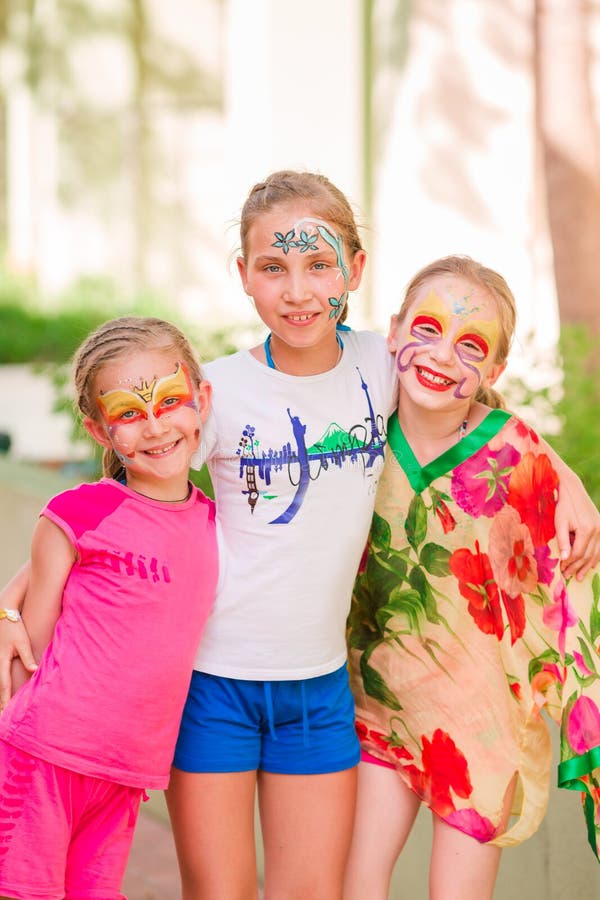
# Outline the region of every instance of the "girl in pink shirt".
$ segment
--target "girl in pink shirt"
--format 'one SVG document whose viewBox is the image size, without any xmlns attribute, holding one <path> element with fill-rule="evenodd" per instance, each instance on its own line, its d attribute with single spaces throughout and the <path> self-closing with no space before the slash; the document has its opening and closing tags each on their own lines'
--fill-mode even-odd
<svg viewBox="0 0 600 900">
<path fill-rule="evenodd" d="M 128 317 L 107 322 L 86 340 L 75 356 L 75 384 L 84 427 L 104 449 L 104 479 L 56 495 L 43 510 L 33 535 L 29 584 L 22 613 L 39 667 L 31 678 L 19 660 L 13 662 L 13 680 L 18 690 L 0 718 L 0 895 L 17 900 L 58 900 L 62 898 L 118 898 L 139 806 L 145 788 L 160 789 L 167 785 L 175 740 L 200 634 L 213 601 L 217 572 L 214 504 L 188 482 L 189 459 L 198 446 L 211 394 L 188 342 L 174 326 L 161 320 Z M 1 610 L 5 618 L 19 618 L 16 610 Z"/>
</svg>

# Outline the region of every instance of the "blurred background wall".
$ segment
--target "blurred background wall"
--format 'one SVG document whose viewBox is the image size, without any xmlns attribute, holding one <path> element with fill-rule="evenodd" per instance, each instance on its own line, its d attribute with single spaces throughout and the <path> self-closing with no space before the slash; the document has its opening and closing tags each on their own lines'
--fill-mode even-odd
<svg viewBox="0 0 600 900">
<path fill-rule="evenodd" d="M 360 292 L 352 300 L 351 323 L 384 331 L 412 272 L 438 255 L 462 251 L 502 271 L 517 295 L 520 324 L 505 386 L 512 403 L 552 439 L 596 499 L 600 499 L 600 421 L 598 368 L 600 224 L 600 0 L 336 0 L 304 5 L 261 0 L 6 0 L 0 4 L 0 249 L 0 430 L 11 435 L 14 456 L 59 464 L 88 455 L 87 445 L 72 444 L 70 417 L 53 414 L 60 369 L 87 328 L 114 313 L 152 311 L 186 322 L 206 358 L 255 339 L 256 316 L 238 285 L 234 265 L 239 211 L 250 186 L 278 167 L 306 168 L 323 172 L 344 190 L 354 204 L 371 260 Z M 549 817 L 538 835 L 523 848 L 506 852 L 497 896 L 591 900 L 600 890 L 597 865 L 587 847 L 577 798 L 553 796 Z M 399 866 L 394 897 L 422 898 L 429 828 L 422 824 Z"/>
</svg>

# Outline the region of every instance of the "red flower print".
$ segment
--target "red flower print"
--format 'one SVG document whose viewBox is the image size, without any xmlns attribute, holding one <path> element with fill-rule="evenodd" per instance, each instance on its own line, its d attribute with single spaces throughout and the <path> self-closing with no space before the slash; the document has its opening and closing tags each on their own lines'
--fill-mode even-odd
<svg viewBox="0 0 600 900">
<path fill-rule="evenodd" d="M 528 453 L 523 456 L 510 477 L 507 500 L 509 505 L 516 509 L 521 519 L 528 527 L 535 547 L 546 544 L 556 534 L 554 520 L 557 497 L 558 477 L 547 456 Z"/>
<path fill-rule="evenodd" d="M 501 596 L 507 615 L 511 638 L 511 645 L 514 645 L 517 639 L 523 635 L 526 625 L 525 610 L 525 606 L 523 598 L 520 594 L 514 597 L 510 597 L 503 591 L 501 591 Z"/>
<path fill-rule="evenodd" d="M 575 701 L 570 712 L 567 727 L 567 734 L 570 745 L 577 754 L 582 754 L 589 750 L 600 746 L 600 711 L 594 701 L 590 697 L 582 696 Z"/>
<path fill-rule="evenodd" d="M 367 728 L 362 722 L 356 721 L 355 728 L 361 745 L 366 744 L 373 744 L 380 749 L 392 755 L 398 759 L 412 760 L 413 756 L 403 744 L 394 745 L 394 737 L 386 735 L 380 732 Z"/>
<path fill-rule="evenodd" d="M 490 530 L 489 557 L 496 580 L 501 589 L 511 597 L 515 597 L 521 593 L 533 591 L 537 583 L 537 566 L 532 539 L 528 527 L 522 523 L 518 514 L 511 506 L 505 506 L 495 517 Z"/>
<path fill-rule="evenodd" d="M 363 723 L 359 721 L 355 721 L 355 728 L 359 741 L 365 740 L 368 733 L 368 729 Z"/>
<path fill-rule="evenodd" d="M 357 574 L 359 575 L 363 574 L 366 570 L 370 547 L 370 543 L 368 541 L 365 546 L 360 560 Z"/>
<path fill-rule="evenodd" d="M 525 423 L 521 420 L 515 418 L 516 426 L 516 431 L 519 436 L 524 439 L 530 439 L 534 444 L 539 444 L 539 436 Z"/>
<path fill-rule="evenodd" d="M 446 503 L 442 500 L 438 500 L 440 501 L 435 505 L 434 510 L 440 521 L 444 532 L 446 534 L 452 531 L 456 526 L 456 522 Z"/>
<path fill-rule="evenodd" d="M 514 467 L 520 459 L 520 454 L 515 448 L 507 444 L 497 451 L 493 451 L 487 444 L 454 470 L 451 482 L 451 494 L 458 506 L 476 519 L 482 515 L 490 517 L 496 514 L 505 503 L 508 489 L 509 478 Z"/>
<path fill-rule="evenodd" d="M 503 626 L 498 587 L 494 579 L 487 555 L 480 552 L 479 545 L 477 541 L 475 554 L 466 548 L 457 549 L 450 557 L 449 566 L 451 571 L 459 581 L 459 589 L 462 596 L 469 601 L 468 610 L 480 630 L 487 634 L 495 634 L 499 641 L 503 634 Z"/>
<path fill-rule="evenodd" d="M 512 693 L 516 699 L 520 701 L 522 698 L 522 691 L 520 683 L 517 681 L 509 681 L 509 687 Z"/>
<path fill-rule="evenodd" d="M 444 498 L 449 499 L 447 494 L 443 495 L 433 487 L 429 489 L 432 502 L 432 508 L 440 521 L 445 534 L 453 531 L 456 526 L 456 522 Z"/>
<path fill-rule="evenodd" d="M 475 543 L 475 554 L 466 548 L 461 548 L 453 553 L 449 561 L 450 569 L 459 582 L 459 590 L 462 596 L 469 601 L 468 610 L 479 629 L 485 634 L 494 634 L 498 640 L 502 639 L 504 628 L 500 598 L 504 603 L 506 610 L 513 644 L 523 633 L 525 626 L 525 615 L 523 598 L 520 594 L 513 598 L 500 591 L 494 577 L 488 556 L 480 551 L 479 542 Z"/>
<path fill-rule="evenodd" d="M 445 818 L 455 809 L 450 792 L 451 790 L 460 797 L 467 798 L 473 792 L 466 759 L 449 735 L 437 728 L 430 741 L 424 734 L 422 738 L 422 760 L 423 770 L 419 770 L 416 766 L 406 766 L 402 769 L 408 774 L 415 792 L 423 798 L 440 817 Z"/>
</svg>

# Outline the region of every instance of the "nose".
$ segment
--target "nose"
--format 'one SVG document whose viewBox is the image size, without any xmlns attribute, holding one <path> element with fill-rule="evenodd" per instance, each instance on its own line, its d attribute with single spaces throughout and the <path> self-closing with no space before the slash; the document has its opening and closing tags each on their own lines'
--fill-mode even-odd
<svg viewBox="0 0 600 900">
<path fill-rule="evenodd" d="M 156 417 L 151 410 L 145 424 L 145 433 L 151 436 L 160 435 L 166 433 L 169 429 L 168 414 Z"/>
<path fill-rule="evenodd" d="M 283 296 L 288 302 L 297 303 L 302 302 L 310 297 L 310 291 L 303 273 L 298 273 L 290 272 L 286 281 Z"/>
<path fill-rule="evenodd" d="M 449 364 L 453 361 L 454 355 L 454 343 L 450 336 L 445 336 L 436 341 L 432 347 L 431 354 L 439 363 Z"/>
</svg>

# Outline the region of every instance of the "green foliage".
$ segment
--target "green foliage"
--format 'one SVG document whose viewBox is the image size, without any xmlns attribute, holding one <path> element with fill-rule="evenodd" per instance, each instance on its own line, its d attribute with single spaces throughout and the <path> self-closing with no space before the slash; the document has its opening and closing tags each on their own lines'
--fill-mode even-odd
<svg viewBox="0 0 600 900">
<path fill-rule="evenodd" d="M 190 480 L 208 496 L 214 499 L 214 491 L 211 478 L 206 465 L 204 465 L 201 470 L 190 470 Z"/>
<path fill-rule="evenodd" d="M 563 372 L 563 393 L 553 409 L 560 419 L 562 427 L 558 434 L 544 436 L 560 456 L 581 478 L 586 488 L 596 505 L 600 508 L 600 468 L 599 463 L 600 433 L 600 361 L 598 355 L 598 337 L 583 326 L 563 325 L 561 329 L 560 350 Z"/>
<path fill-rule="evenodd" d="M 132 296 L 123 295 L 109 279 L 89 277 L 80 279 L 58 298 L 51 308 L 38 295 L 34 285 L 25 279 L 17 279 L 5 270 L 0 269 L 0 364 L 17 363 L 51 364 L 64 365 L 70 360 L 81 341 L 98 325 L 111 318 L 123 315 L 149 315 L 167 319 L 180 327 L 188 337 L 203 362 L 236 350 L 236 335 L 232 329 L 205 331 L 195 323 L 188 322 L 162 298 L 149 292 L 140 292 Z"/>
<path fill-rule="evenodd" d="M 186 334 L 197 351 L 201 360 L 205 362 L 217 356 L 228 354 L 235 350 L 235 335 L 232 330 L 223 329 L 206 332 L 197 325 L 186 321 L 161 298 L 148 292 L 141 292 L 132 296 L 123 296 L 109 279 L 88 277 L 80 279 L 61 296 L 51 308 L 40 299 L 33 284 L 24 279 L 17 279 L 0 269 L 0 364 L 17 363 L 56 364 L 60 365 L 68 362 L 83 339 L 97 326 L 108 319 L 123 315 L 151 315 L 167 319 L 178 325 Z"/>
</svg>

